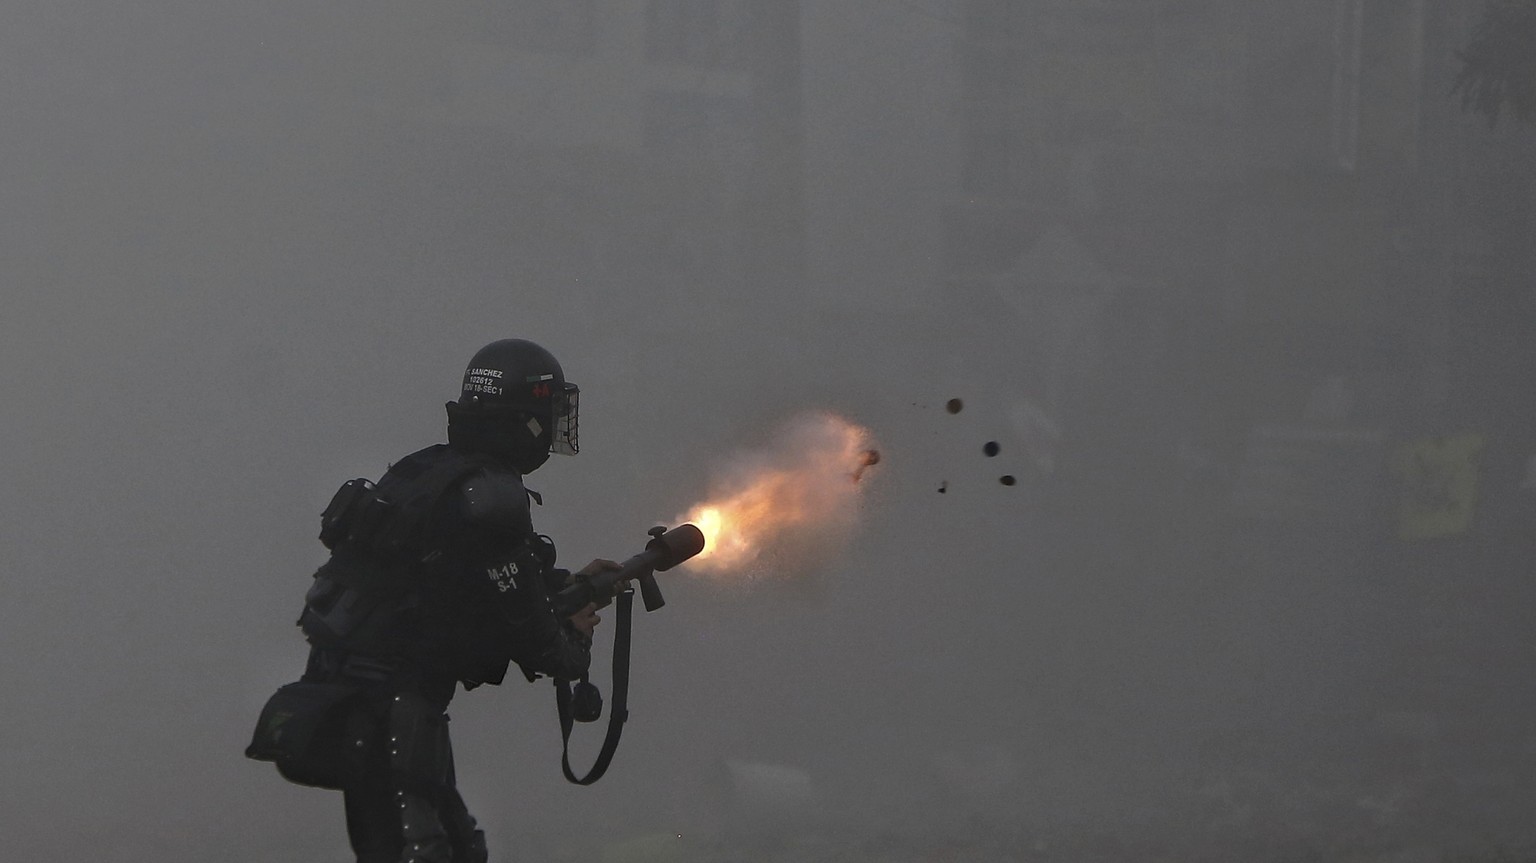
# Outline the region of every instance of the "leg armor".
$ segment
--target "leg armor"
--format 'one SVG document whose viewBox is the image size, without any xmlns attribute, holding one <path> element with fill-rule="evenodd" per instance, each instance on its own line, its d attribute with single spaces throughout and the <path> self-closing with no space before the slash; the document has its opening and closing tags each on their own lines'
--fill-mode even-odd
<svg viewBox="0 0 1536 863">
<path fill-rule="evenodd" d="M 486 863 L 485 840 L 456 790 L 446 718 L 439 706 L 415 692 L 403 692 L 390 696 L 385 745 L 378 767 L 367 782 L 346 790 L 346 807 L 349 836 L 360 863 Z"/>
</svg>

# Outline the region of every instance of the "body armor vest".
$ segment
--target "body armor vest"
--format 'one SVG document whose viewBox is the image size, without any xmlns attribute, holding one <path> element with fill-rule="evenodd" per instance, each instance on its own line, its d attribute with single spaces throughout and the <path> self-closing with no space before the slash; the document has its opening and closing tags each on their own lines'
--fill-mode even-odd
<svg viewBox="0 0 1536 863">
<path fill-rule="evenodd" d="M 322 514 L 320 539 L 333 555 L 317 573 L 299 623 L 315 644 L 362 649 L 383 648 L 403 606 L 409 606 L 412 583 L 428 573 L 434 559 L 440 556 L 441 525 L 436 522 L 444 495 L 468 477 L 493 465 L 487 458 L 437 445 L 413 454 L 392 465 L 377 485 L 362 477 L 344 482 Z"/>
</svg>

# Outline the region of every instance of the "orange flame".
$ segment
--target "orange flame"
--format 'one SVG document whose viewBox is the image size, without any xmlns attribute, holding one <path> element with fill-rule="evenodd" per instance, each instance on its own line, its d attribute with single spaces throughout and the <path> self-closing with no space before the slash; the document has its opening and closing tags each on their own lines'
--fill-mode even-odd
<svg viewBox="0 0 1536 863">
<path fill-rule="evenodd" d="M 801 417 L 785 426 L 767 449 L 737 454 L 717 484 L 715 496 L 691 509 L 682 519 L 696 524 L 706 538 L 705 549 L 686 564 L 693 570 L 715 573 L 733 573 L 773 549 L 822 540 L 851 525 L 856 513 L 861 481 L 867 469 L 880 460 L 867 430 L 834 415 L 822 413 Z"/>
</svg>

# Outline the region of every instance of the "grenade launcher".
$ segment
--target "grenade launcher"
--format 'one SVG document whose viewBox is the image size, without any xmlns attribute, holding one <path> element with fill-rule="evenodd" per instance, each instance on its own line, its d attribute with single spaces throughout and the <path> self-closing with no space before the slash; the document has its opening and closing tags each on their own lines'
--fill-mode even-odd
<svg viewBox="0 0 1536 863">
<path fill-rule="evenodd" d="M 701 531 L 693 524 L 686 523 L 675 528 L 655 527 L 648 532 L 652 538 L 643 551 L 622 562 L 617 569 L 603 571 L 590 575 L 574 575 L 574 581 L 550 598 L 557 616 L 564 617 L 575 613 L 590 602 L 601 608 L 609 605 L 625 583 L 631 580 L 638 582 L 646 611 L 654 611 L 666 604 L 655 578 L 655 572 L 665 571 L 697 555 L 705 547 L 705 539 Z"/>
</svg>

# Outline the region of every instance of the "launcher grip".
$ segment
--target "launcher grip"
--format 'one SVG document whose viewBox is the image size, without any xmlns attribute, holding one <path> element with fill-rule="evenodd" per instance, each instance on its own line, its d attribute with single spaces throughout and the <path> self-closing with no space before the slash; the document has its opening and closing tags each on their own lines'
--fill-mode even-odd
<svg viewBox="0 0 1536 863">
<path fill-rule="evenodd" d="M 644 607 L 648 612 L 657 610 L 665 604 L 665 600 L 662 595 L 655 577 L 654 572 L 647 572 L 638 578 Z"/>
</svg>

